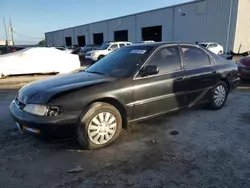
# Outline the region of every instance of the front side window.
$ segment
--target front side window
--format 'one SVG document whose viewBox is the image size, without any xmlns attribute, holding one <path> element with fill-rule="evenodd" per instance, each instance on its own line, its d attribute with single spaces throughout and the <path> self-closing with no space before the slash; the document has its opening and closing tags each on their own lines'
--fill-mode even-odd
<svg viewBox="0 0 250 188">
<path fill-rule="evenodd" d="M 112 44 L 109 49 L 110 50 L 112 51 L 117 49 L 118 48 L 118 44 Z"/>
<path fill-rule="evenodd" d="M 197 47 L 191 46 L 181 46 L 181 49 L 183 57 L 184 67 L 187 69 L 193 68 L 197 68 L 205 66 L 210 65 L 210 61 L 209 57 L 207 53 L 201 49 Z"/>
<path fill-rule="evenodd" d="M 178 46 L 169 46 L 171 47 L 166 47 L 161 49 L 156 52 L 149 62 L 148 66 L 149 65 L 157 65 L 159 69 L 159 74 L 166 73 L 168 73 L 180 70 L 181 68 L 181 61 L 180 54 Z"/>
<path fill-rule="evenodd" d="M 111 45 L 107 43 L 103 44 L 100 48 L 100 50 L 105 50 Z"/>
<path fill-rule="evenodd" d="M 120 48 L 106 56 L 85 70 L 86 72 L 103 74 L 112 76 L 117 77 L 125 77 L 132 76 L 135 71 L 138 67 L 140 67 L 144 60 L 151 52 L 153 48 L 154 47 L 147 46 L 139 47 L 141 46 L 135 47 L 137 46 L 131 46 L 124 48 Z"/>
</svg>

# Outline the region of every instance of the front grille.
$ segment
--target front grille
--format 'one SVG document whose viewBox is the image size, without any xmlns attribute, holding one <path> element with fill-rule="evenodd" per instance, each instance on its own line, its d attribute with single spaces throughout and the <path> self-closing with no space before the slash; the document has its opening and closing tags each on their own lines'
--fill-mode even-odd
<svg viewBox="0 0 250 188">
<path fill-rule="evenodd" d="M 19 108 L 23 110 L 25 108 L 26 104 L 22 103 L 24 102 L 18 101 L 16 98 L 16 103 Z"/>
</svg>

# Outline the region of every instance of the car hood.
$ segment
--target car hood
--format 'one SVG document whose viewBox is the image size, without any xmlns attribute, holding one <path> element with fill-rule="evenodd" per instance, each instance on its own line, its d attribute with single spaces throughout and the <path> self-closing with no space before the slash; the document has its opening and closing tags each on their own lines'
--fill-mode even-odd
<svg viewBox="0 0 250 188">
<path fill-rule="evenodd" d="M 47 103 L 53 96 L 62 92 L 69 91 L 77 89 L 80 89 L 89 86 L 112 81 L 116 80 L 117 78 L 107 76 L 103 75 L 84 72 L 77 72 L 79 73 L 74 73 L 56 76 L 46 79 L 34 82 L 27 85 L 20 89 L 18 93 L 18 100 L 26 104 L 40 104 Z"/>
<path fill-rule="evenodd" d="M 246 57 L 240 60 L 241 64 L 246 65 L 244 66 L 250 67 L 250 57 Z"/>
</svg>

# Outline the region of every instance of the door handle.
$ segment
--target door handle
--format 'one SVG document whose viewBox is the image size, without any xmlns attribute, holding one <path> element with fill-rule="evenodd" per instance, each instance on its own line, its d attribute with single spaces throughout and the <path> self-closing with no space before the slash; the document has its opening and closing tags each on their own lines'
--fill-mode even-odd
<svg viewBox="0 0 250 188">
<path fill-rule="evenodd" d="M 183 77 L 178 77 L 174 79 L 177 81 L 183 80 Z"/>
</svg>

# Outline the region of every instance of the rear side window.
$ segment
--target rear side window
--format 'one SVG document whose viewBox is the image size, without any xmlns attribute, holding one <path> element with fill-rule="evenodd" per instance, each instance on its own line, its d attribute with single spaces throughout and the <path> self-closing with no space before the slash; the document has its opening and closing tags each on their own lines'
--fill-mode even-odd
<svg viewBox="0 0 250 188">
<path fill-rule="evenodd" d="M 201 49 L 193 46 L 181 46 L 181 49 L 183 57 L 184 68 L 189 69 L 193 68 L 197 68 L 205 66 L 210 65 L 210 60 L 208 54 Z"/>
<path fill-rule="evenodd" d="M 159 69 L 159 74 L 173 72 L 181 69 L 181 60 L 178 46 L 169 46 L 171 47 L 166 47 L 161 49 L 157 51 L 151 59 L 148 65 L 157 65 Z"/>
<path fill-rule="evenodd" d="M 123 43 L 121 43 L 119 44 L 120 48 L 125 46 L 125 44 Z"/>
</svg>

